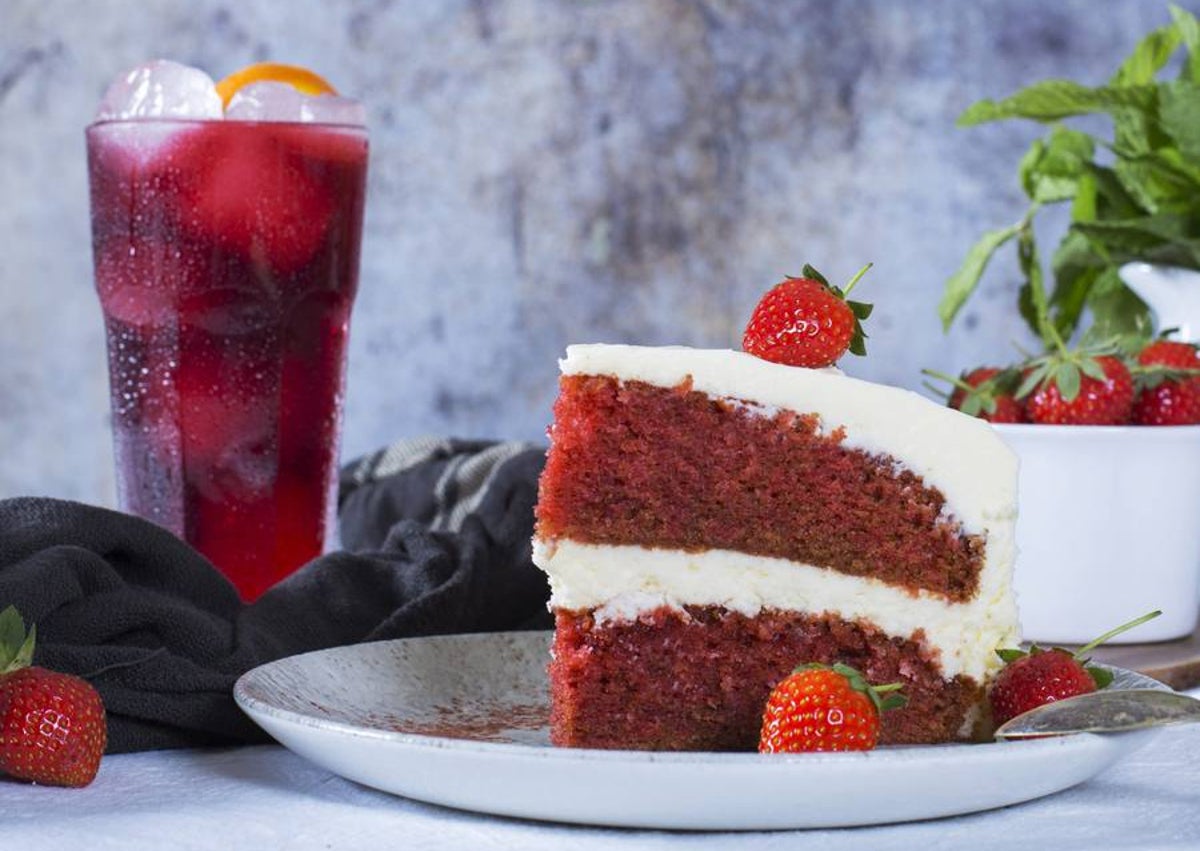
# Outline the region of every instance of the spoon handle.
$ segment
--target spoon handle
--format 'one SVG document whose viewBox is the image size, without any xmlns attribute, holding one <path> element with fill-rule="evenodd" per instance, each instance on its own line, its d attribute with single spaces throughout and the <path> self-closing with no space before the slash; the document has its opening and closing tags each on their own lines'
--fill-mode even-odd
<svg viewBox="0 0 1200 851">
<path fill-rule="evenodd" d="M 1015 717 L 996 730 L 996 739 L 1028 738 L 1082 732 L 1114 732 L 1169 725 L 1200 722 L 1200 700 L 1176 692 L 1156 689 L 1120 689 L 1099 691 L 1046 704 Z"/>
</svg>

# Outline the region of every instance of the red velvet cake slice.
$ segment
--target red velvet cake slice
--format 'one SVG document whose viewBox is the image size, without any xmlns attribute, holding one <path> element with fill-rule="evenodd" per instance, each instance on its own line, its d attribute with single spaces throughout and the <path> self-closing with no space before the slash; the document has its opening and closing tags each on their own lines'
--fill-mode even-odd
<svg viewBox="0 0 1200 851">
<path fill-rule="evenodd" d="M 872 683 L 903 682 L 909 705 L 883 716 L 883 743 L 928 743 L 971 739 L 986 730 L 984 687 L 1001 664 L 994 651 L 1019 640 L 1011 580 L 1016 502 L 1016 458 L 985 423 L 897 388 L 852 379 L 836 371 L 785 367 L 735 351 L 593 345 L 568 347 L 551 433 L 551 446 L 540 486 L 533 560 L 549 575 L 557 626 L 550 669 L 553 742 L 563 746 L 677 750 L 752 750 L 756 747 L 763 706 L 772 686 L 800 663 L 841 661 L 860 669 Z"/>
</svg>

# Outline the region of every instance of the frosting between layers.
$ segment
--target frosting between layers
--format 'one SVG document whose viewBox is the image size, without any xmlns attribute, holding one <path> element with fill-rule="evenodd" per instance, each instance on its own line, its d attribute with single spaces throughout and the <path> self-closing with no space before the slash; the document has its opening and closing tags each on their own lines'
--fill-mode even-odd
<svg viewBox="0 0 1200 851">
<path fill-rule="evenodd" d="M 924 629 L 926 646 L 940 654 L 940 667 L 946 679 L 962 674 L 984 683 L 1002 664 L 994 652 L 997 647 L 1017 645 L 1016 607 L 1004 577 L 996 570 L 984 574 L 978 596 L 965 604 L 953 604 L 929 592 L 910 592 L 871 578 L 856 577 L 784 559 L 755 556 L 727 550 L 692 551 L 589 544 L 568 540 L 552 542 L 534 539 L 533 562 L 550 576 L 552 609 L 594 611 L 598 622 L 625 621 L 661 606 L 714 605 L 752 616 L 765 609 L 794 610 L 869 622 L 887 634 L 907 638 Z M 1011 536 L 988 540 L 989 557 L 1001 564 L 1011 563 L 1014 542 Z"/>
<path fill-rule="evenodd" d="M 844 447 L 893 457 L 941 492 L 969 535 L 987 530 L 995 523 L 1015 520 L 1017 456 L 999 439 L 985 421 L 964 415 L 907 390 L 848 377 L 836 369 L 812 370 L 777 364 L 738 351 L 699 349 L 677 346 L 657 347 L 593 344 L 569 346 L 560 366 L 563 375 L 602 375 L 674 388 L 690 376 L 693 389 L 720 398 L 750 402 L 764 407 L 819 414 L 825 432 L 841 427 L 845 429 Z"/>
</svg>

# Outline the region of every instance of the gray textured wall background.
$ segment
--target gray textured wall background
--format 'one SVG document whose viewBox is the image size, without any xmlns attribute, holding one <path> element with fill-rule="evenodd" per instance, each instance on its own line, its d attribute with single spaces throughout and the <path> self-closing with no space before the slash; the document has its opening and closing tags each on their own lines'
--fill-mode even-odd
<svg viewBox="0 0 1200 851">
<path fill-rule="evenodd" d="M 536 438 L 543 433 L 555 389 L 556 359 L 569 341 L 609 341 L 735 346 L 758 293 L 807 261 L 843 281 L 868 259 L 877 265 L 858 292 L 878 305 L 869 327 L 870 356 L 843 364 L 851 374 L 917 389 L 922 366 L 950 369 L 1006 357 L 1023 332 L 1015 312 L 1015 265 L 999 263 L 961 325 L 943 336 L 934 311 L 943 283 L 977 235 L 1020 214 L 1015 162 L 1038 129 L 1017 124 L 956 131 L 952 120 L 969 103 L 1051 75 L 1100 83 L 1145 31 L 1168 21 L 1165 3 L 1124 0 L 863 0 L 708 0 L 429 0 L 117 2 L 0 1 L 0 496 L 32 493 L 113 502 L 102 322 L 91 284 L 82 130 L 108 80 L 125 68 L 159 55 L 203 67 L 216 77 L 265 58 L 309 65 L 367 103 L 373 148 L 360 295 L 353 322 L 344 456 L 420 433 Z"/>
</svg>

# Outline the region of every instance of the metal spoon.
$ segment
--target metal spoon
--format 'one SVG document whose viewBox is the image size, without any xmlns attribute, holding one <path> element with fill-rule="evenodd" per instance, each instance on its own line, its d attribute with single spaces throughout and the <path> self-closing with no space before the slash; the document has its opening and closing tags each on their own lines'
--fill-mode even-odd
<svg viewBox="0 0 1200 851">
<path fill-rule="evenodd" d="M 1031 738 L 1082 732 L 1117 732 L 1151 727 L 1200 722 L 1200 700 L 1161 688 L 1136 688 L 1132 689 L 1106 689 L 1046 704 L 1017 716 L 999 727 L 994 734 L 997 739 Z"/>
</svg>

